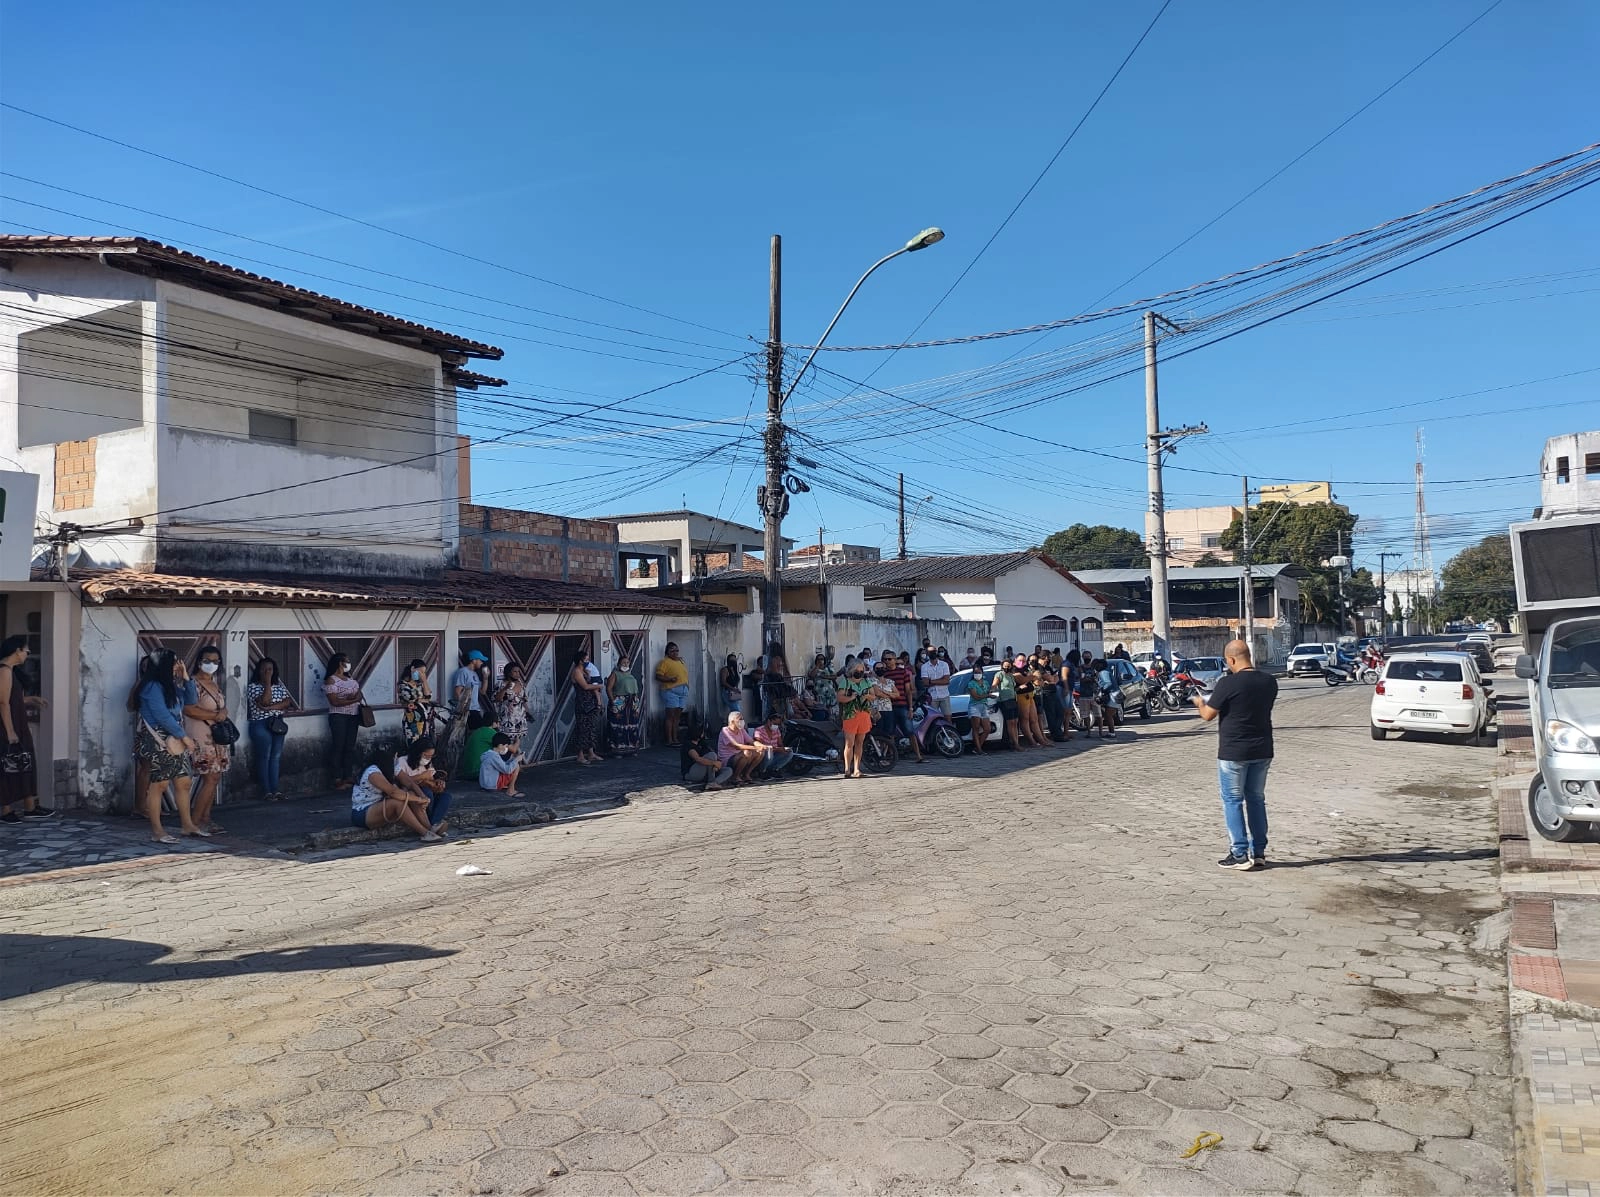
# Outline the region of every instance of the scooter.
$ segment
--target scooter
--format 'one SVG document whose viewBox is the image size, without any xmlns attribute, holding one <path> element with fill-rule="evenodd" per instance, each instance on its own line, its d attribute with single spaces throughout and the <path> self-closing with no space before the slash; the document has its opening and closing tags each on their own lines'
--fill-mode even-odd
<svg viewBox="0 0 1600 1197">
<path fill-rule="evenodd" d="M 1355 663 L 1338 660 L 1334 663 L 1323 666 L 1322 671 L 1325 684 L 1332 688 L 1347 681 L 1353 683 L 1360 680 L 1360 674 Z"/>
<path fill-rule="evenodd" d="M 930 750 L 948 758 L 955 758 L 962 755 L 964 748 L 963 740 L 952 723 L 937 706 L 929 704 L 915 710 L 913 717 L 915 721 L 914 731 L 918 742 L 926 753 Z"/>
<path fill-rule="evenodd" d="M 788 719 L 784 724 L 783 745 L 795 754 L 784 769 L 790 774 L 797 776 L 808 774 L 819 765 L 830 765 L 837 768 L 841 753 L 831 737 L 817 726 Z"/>
</svg>

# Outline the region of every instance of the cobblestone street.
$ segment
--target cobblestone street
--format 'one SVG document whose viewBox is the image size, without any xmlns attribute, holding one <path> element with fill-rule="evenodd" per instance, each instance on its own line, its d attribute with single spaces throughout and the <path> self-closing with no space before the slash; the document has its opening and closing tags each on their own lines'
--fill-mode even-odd
<svg viewBox="0 0 1600 1197">
<path fill-rule="evenodd" d="M 1188 715 L 1133 722 L 1120 741 L 917 766 L 857 783 L 827 778 L 700 796 L 667 786 L 610 815 L 424 847 L 394 845 L 300 860 L 191 855 L 126 873 L 1 889 L 0 1189 L 8 1192 L 355 1193 L 1425 1193 L 1510 1191 L 1512 1124 L 1494 810 L 1488 787 L 1492 748 L 1368 738 L 1368 688 L 1284 682 L 1270 792 L 1273 868 L 1242 875 L 1221 870 L 1214 731 Z M 1204 1131 L 1222 1142 L 1183 1158 Z M 457 877 L 468 862 L 493 875 Z"/>
</svg>

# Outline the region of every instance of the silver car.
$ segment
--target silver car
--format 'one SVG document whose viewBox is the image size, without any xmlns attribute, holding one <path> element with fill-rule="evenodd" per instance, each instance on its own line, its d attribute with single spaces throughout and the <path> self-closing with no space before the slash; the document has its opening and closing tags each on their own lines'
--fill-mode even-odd
<svg viewBox="0 0 1600 1197">
<path fill-rule="evenodd" d="M 1187 672 L 1206 690 L 1210 690 L 1227 672 L 1225 661 L 1222 657 L 1198 657 L 1179 660 L 1178 672 Z"/>
<path fill-rule="evenodd" d="M 1529 680 L 1529 712 L 1539 773 L 1529 787 L 1528 808 L 1530 821 L 1544 838 L 1564 843 L 1583 837 L 1600 823 L 1600 615 L 1559 621 L 1549 627 L 1537 656 L 1519 655 L 1515 675 Z"/>
</svg>

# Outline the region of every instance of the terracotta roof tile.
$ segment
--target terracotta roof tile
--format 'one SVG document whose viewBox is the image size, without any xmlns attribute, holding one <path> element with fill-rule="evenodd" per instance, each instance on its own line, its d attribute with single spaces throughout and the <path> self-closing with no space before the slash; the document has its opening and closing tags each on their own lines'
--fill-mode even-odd
<svg viewBox="0 0 1600 1197">
<path fill-rule="evenodd" d="M 542 612 L 559 611 L 614 611 L 676 613 L 705 612 L 705 606 L 656 594 L 650 590 L 614 590 L 573 583 L 462 570 L 446 571 L 438 581 L 367 581 L 335 578 L 323 581 L 184 576 L 120 569 L 89 576 L 81 583 L 85 601 L 97 603 L 130 603 L 261 604 L 318 607 L 359 606 Z"/>
</svg>

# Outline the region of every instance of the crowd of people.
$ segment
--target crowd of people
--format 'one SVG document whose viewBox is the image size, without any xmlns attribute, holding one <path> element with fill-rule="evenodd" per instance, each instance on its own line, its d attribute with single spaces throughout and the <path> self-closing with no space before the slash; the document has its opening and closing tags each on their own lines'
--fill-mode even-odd
<svg viewBox="0 0 1600 1197">
<path fill-rule="evenodd" d="M 711 790 L 777 778 L 794 755 L 782 739 L 786 723 L 796 719 L 839 729 L 844 777 L 860 779 L 866 738 L 875 731 L 892 739 L 920 764 L 929 759 L 913 711 L 935 709 L 950 721 L 953 695 L 966 700 L 973 753 L 982 755 L 998 730 L 1016 751 L 1066 743 L 1076 732 L 1114 738 L 1124 710 L 1121 688 L 1105 660 L 1084 650 L 1047 650 L 1041 643 L 1030 653 L 1017 653 L 1010 645 L 997 654 L 993 646 L 969 647 L 963 658 L 953 658 L 947 648 L 927 641 L 916 651 L 885 649 L 876 658 L 870 649 L 848 654 L 836 665 L 831 650 L 815 655 L 803 675 L 792 675 L 780 651 L 760 656 L 741 674 L 737 655 L 730 654 L 718 672 L 717 683 L 725 719 L 720 729 L 688 729 L 680 742 L 680 771 L 684 781 Z M 1120 644 L 1110 656 L 1128 657 Z"/>
</svg>

